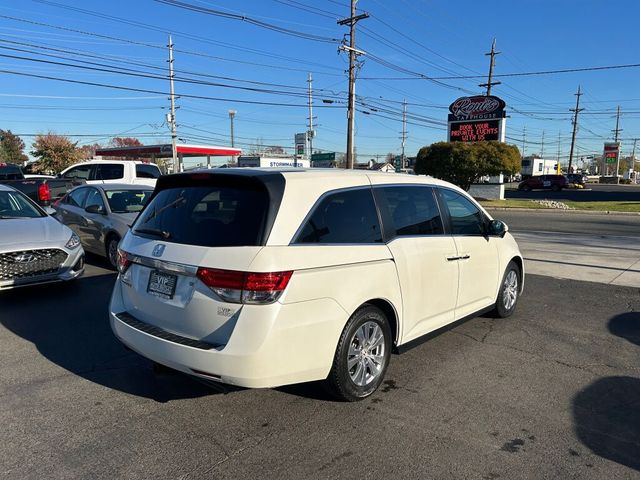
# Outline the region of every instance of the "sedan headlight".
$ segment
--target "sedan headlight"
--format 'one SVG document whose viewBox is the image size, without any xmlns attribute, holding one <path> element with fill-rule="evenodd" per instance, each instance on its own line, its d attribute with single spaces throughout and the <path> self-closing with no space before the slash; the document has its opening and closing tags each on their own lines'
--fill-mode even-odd
<svg viewBox="0 0 640 480">
<path fill-rule="evenodd" d="M 73 233 L 72 234 L 72 235 L 66 244 L 65 247 L 72 250 L 78 248 L 80 245 L 80 240 L 77 234 Z"/>
</svg>

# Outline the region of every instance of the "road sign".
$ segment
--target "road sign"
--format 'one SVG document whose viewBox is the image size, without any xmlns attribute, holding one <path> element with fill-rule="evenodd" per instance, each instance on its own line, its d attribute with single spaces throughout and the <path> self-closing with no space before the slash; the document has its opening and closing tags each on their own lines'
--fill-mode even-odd
<svg viewBox="0 0 640 480">
<path fill-rule="evenodd" d="M 336 153 L 334 152 L 331 152 L 327 153 L 316 153 L 311 155 L 311 160 L 312 162 L 321 161 L 334 161 L 335 159 Z"/>
<path fill-rule="evenodd" d="M 303 143 L 299 143 L 301 144 L 296 144 L 296 155 L 300 156 L 304 156 L 305 152 L 305 144 Z"/>
<path fill-rule="evenodd" d="M 403 156 L 396 156 L 394 160 L 395 171 L 398 172 L 400 172 L 403 166 L 402 157 Z"/>
</svg>

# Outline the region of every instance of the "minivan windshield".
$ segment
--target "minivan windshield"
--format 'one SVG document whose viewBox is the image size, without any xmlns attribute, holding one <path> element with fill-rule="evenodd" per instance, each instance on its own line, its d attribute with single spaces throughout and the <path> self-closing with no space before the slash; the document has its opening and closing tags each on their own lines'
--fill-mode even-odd
<svg viewBox="0 0 640 480">
<path fill-rule="evenodd" d="M 164 189 L 158 192 L 135 223 L 133 233 L 140 236 L 155 237 L 174 243 L 212 247 L 217 246 L 257 246 L 261 244 L 269 203 L 269 196 L 266 190 L 253 185 L 219 186 L 188 186 Z"/>
</svg>

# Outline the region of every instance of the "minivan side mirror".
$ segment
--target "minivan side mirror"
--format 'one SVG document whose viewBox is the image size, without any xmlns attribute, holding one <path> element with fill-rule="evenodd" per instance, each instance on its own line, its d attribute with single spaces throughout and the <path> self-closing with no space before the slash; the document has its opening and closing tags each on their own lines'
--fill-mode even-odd
<svg viewBox="0 0 640 480">
<path fill-rule="evenodd" d="M 99 205 L 90 205 L 85 208 L 86 213 L 99 214 L 105 214 L 105 210 L 103 206 Z"/>
<path fill-rule="evenodd" d="M 497 220 L 492 220 L 488 226 L 488 235 L 493 236 L 500 236 L 502 239 L 508 231 L 508 226 L 504 222 Z"/>
</svg>

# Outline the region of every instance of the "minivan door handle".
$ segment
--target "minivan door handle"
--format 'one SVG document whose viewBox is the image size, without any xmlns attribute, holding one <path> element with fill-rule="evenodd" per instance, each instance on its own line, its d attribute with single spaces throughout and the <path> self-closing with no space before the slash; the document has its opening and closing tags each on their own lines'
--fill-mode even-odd
<svg viewBox="0 0 640 480">
<path fill-rule="evenodd" d="M 448 256 L 447 259 L 449 261 L 456 261 L 461 259 L 463 257 L 457 256 Z"/>
<path fill-rule="evenodd" d="M 461 260 L 465 260 L 470 258 L 470 255 L 468 254 L 464 254 L 466 255 L 459 256 L 458 259 Z"/>
</svg>

